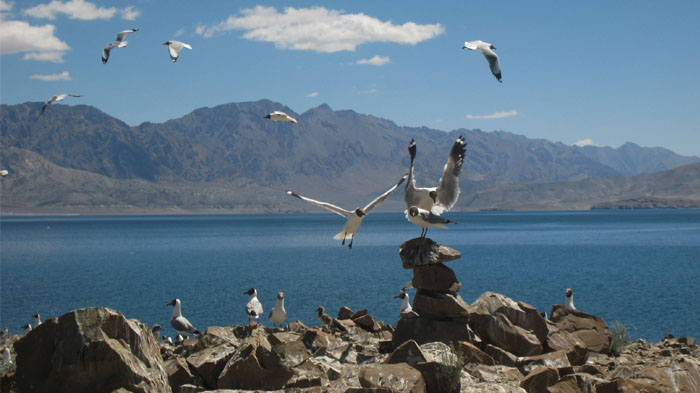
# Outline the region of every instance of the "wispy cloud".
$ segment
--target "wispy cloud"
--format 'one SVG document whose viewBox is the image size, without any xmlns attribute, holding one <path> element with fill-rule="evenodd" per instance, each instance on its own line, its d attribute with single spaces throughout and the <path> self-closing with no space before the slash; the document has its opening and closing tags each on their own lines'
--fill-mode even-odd
<svg viewBox="0 0 700 393">
<path fill-rule="evenodd" d="M 179 30 L 174 33 L 174 37 L 176 37 L 176 38 L 184 34 L 185 31 L 184 28 L 180 28 Z"/>
<path fill-rule="evenodd" d="M 369 59 L 361 59 L 356 62 L 358 64 L 367 65 L 382 66 L 390 62 L 390 58 L 377 55 L 375 55 L 375 56 Z"/>
<path fill-rule="evenodd" d="M 55 26 L 50 24 L 39 26 L 34 26 L 24 21 L 8 20 L 3 19 L 0 31 L 0 55 L 26 52 L 24 59 L 30 60 L 48 61 L 58 63 L 63 62 L 63 57 L 66 51 L 70 49 L 69 45 L 55 36 Z"/>
<path fill-rule="evenodd" d="M 71 77 L 68 71 L 64 71 L 64 72 L 56 74 L 40 75 L 39 74 L 33 75 L 30 76 L 30 79 L 34 79 L 46 81 L 66 81 L 71 80 Z"/>
<path fill-rule="evenodd" d="M 373 94 L 377 93 L 378 90 L 374 88 L 369 89 L 361 90 L 360 90 L 356 93 L 361 94 Z"/>
<path fill-rule="evenodd" d="M 371 42 L 389 42 L 414 45 L 442 34 L 446 30 L 439 24 L 420 25 L 413 22 L 407 22 L 401 25 L 395 25 L 389 21 L 383 21 L 361 13 L 349 14 L 336 10 L 330 10 L 323 7 L 301 8 L 286 7 L 282 13 L 273 7 L 259 6 L 254 8 L 242 9 L 238 15 L 232 15 L 224 21 L 212 26 L 199 26 L 195 32 L 207 38 L 229 30 L 246 30 L 243 38 L 254 41 L 273 42 L 278 49 L 307 50 L 329 53 L 341 51 L 354 51 L 358 45 Z"/>
<path fill-rule="evenodd" d="M 583 139 L 574 143 L 574 145 L 579 147 L 590 146 L 597 146 L 591 138 L 587 138 Z"/>
<path fill-rule="evenodd" d="M 516 116 L 519 113 L 515 110 L 510 110 L 512 111 L 504 111 L 496 112 L 492 114 L 484 115 L 479 115 L 467 114 L 466 117 L 468 119 L 498 119 Z"/>
<path fill-rule="evenodd" d="M 33 17 L 54 20 L 58 14 L 63 14 L 67 16 L 71 19 L 86 20 L 107 19 L 111 19 L 118 13 L 124 20 L 133 20 L 140 15 L 140 11 L 136 10 L 133 5 L 122 9 L 118 9 L 114 7 L 105 8 L 84 0 L 71 0 L 64 2 L 57 0 L 52 0 L 50 3 L 40 4 L 24 10 L 24 14 Z"/>
<path fill-rule="evenodd" d="M 315 97 L 319 95 L 319 92 L 315 91 L 313 92 L 312 92 L 306 95 L 306 97 Z"/>
<path fill-rule="evenodd" d="M 0 12 L 4 12 L 12 10 L 13 4 L 12 2 L 7 2 L 3 0 L 0 0 Z"/>
</svg>

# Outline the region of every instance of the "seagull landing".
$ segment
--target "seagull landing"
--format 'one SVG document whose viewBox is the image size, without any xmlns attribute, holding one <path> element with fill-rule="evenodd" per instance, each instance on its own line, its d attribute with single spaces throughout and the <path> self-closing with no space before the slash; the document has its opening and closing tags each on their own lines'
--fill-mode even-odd
<svg viewBox="0 0 700 393">
<path fill-rule="evenodd" d="M 257 291 L 255 288 L 251 288 L 243 294 L 249 294 L 249 300 L 246 306 L 246 314 L 248 317 L 249 321 L 248 323 L 250 324 L 251 319 L 258 319 L 263 313 L 263 308 L 260 302 L 257 297 Z"/>
<path fill-rule="evenodd" d="M 272 120 L 276 122 L 286 122 L 297 123 L 297 120 L 290 116 L 284 112 L 280 111 L 274 111 L 269 114 L 265 116 L 264 117 L 264 118 Z"/>
<path fill-rule="evenodd" d="M 443 174 L 437 187 L 427 188 L 416 187 L 416 182 L 414 174 L 414 163 L 416 155 L 416 142 L 412 139 L 409 144 L 408 150 L 411 159 L 408 179 L 405 190 L 405 200 L 407 208 L 414 206 L 424 210 L 429 211 L 436 215 L 440 215 L 454 206 L 460 196 L 459 179 L 466 150 L 466 143 L 463 137 L 459 136 L 455 141 L 451 149 L 447 162 L 444 167 Z"/>
<path fill-rule="evenodd" d="M 427 232 L 430 227 L 448 228 L 446 224 L 457 224 L 450 220 L 443 218 L 428 211 L 413 206 L 404 212 L 408 220 L 418 226 L 422 228 L 421 236 L 419 237 L 424 238 L 427 234 Z"/>
<path fill-rule="evenodd" d="M 334 236 L 334 240 L 342 240 L 341 244 L 345 245 L 346 239 L 350 239 L 348 246 L 351 250 L 353 244 L 355 232 L 358 230 L 365 216 L 373 209 L 387 198 L 408 177 L 405 174 L 395 185 L 371 202 L 363 208 L 357 208 L 353 211 L 346 210 L 332 204 L 315 200 L 299 195 L 292 191 L 286 190 L 287 194 L 328 210 L 346 218 L 346 222 L 342 231 Z"/>
<path fill-rule="evenodd" d="M 480 40 L 470 41 L 466 41 L 462 49 L 475 50 L 479 50 L 489 63 L 490 70 L 496 79 L 500 82 L 502 82 L 501 77 L 501 72 L 500 68 L 499 59 L 497 55 L 493 50 L 497 49 L 491 44 L 484 42 Z"/>
<path fill-rule="evenodd" d="M 173 311 L 171 315 L 170 321 L 171 325 L 179 334 L 186 335 L 191 333 L 198 334 L 202 334 L 182 315 L 181 308 L 181 301 L 176 298 L 166 305 L 169 306 L 174 306 Z"/>
<path fill-rule="evenodd" d="M 115 41 L 111 43 L 103 49 L 102 54 L 102 60 L 103 64 L 106 64 L 108 60 L 110 55 L 110 51 L 115 48 L 127 47 L 129 41 L 123 41 L 126 35 L 133 33 L 139 30 L 138 28 L 134 28 L 119 32 Z"/>
<path fill-rule="evenodd" d="M 176 62 L 179 56 L 180 50 L 184 48 L 192 50 L 192 47 L 188 44 L 178 41 L 167 41 L 162 45 L 167 45 L 170 57 L 172 62 Z"/>
<path fill-rule="evenodd" d="M 286 320 L 287 314 L 284 305 L 284 292 L 279 292 L 277 296 L 277 300 L 275 306 L 271 310 L 268 317 L 273 324 L 273 327 L 276 323 L 280 325 Z"/>
<path fill-rule="evenodd" d="M 52 104 L 54 102 L 61 101 L 65 99 L 67 97 L 82 97 L 79 95 L 75 95 L 65 93 L 67 94 L 63 94 L 55 95 L 44 104 L 37 118 L 41 116 L 44 112 L 48 105 Z"/>
</svg>

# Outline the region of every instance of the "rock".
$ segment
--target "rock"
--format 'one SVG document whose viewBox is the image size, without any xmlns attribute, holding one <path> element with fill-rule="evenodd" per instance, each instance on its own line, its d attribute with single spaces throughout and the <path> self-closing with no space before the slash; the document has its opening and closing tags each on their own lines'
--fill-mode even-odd
<svg viewBox="0 0 700 393">
<path fill-rule="evenodd" d="M 519 383 L 523 378 L 523 374 L 516 368 L 499 365 L 492 366 L 478 365 L 467 365 L 465 368 L 472 376 L 481 382 L 496 383 L 500 383 L 515 382 Z"/>
<path fill-rule="evenodd" d="M 414 298 L 413 305 L 413 309 L 420 317 L 436 319 L 452 319 L 463 318 L 465 319 L 469 317 L 469 305 L 458 295 L 447 293 L 432 292 L 423 290 L 418 290 Z"/>
<path fill-rule="evenodd" d="M 328 355 L 336 359 L 340 359 L 341 355 L 345 351 L 349 344 L 344 342 L 338 338 L 317 328 L 310 328 L 304 335 L 302 340 L 306 347 L 316 356 Z"/>
<path fill-rule="evenodd" d="M 295 332 L 297 333 L 304 334 L 309 328 L 304 324 L 300 321 L 297 320 L 287 325 L 287 330 L 291 332 Z"/>
<path fill-rule="evenodd" d="M 284 387 L 285 390 L 292 389 L 302 389 L 314 387 L 322 387 L 322 381 L 320 377 L 295 377 L 290 380 Z"/>
<path fill-rule="evenodd" d="M 498 313 L 491 315 L 478 314 L 470 313 L 470 321 L 474 330 L 485 342 L 490 343 L 507 351 L 519 356 L 528 356 L 541 354 L 543 351 L 543 347 L 538 339 L 532 332 L 514 324 L 504 314 Z"/>
<path fill-rule="evenodd" d="M 171 392 L 167 375 L 163 366 L 159 348 L 148 326 L 133 320 L 128 320 L 119 312 L 106 308 L 87 308 L 70 312 L 59 317 L 47 320 L 14 344 L 17 368 L 15 376 L 16 389 L 20 392 L 110 392 L 122 388 L 135 393 L 158 392 Z"/>
<path fill-rule="evenodd" d="M 548 327 L 546 321 L 534 307 L 524 302 L 517 302 L 503 295 L 491 292 L 486 292 L 479 297 L 470 307 L 470 324 L 473 322 L 472 328 L 483 338 L 476 326 L 483 323 L 489 316 L 493 318 L 498 314 L 503 314 L 512 324 L 528 331 L 535 335 L 535 336 L 542 346 L 546 341 L 548 333 Z"/>
<path fill-rule="evenodd" d="M 412 286 L 420 290 L 425 290 L 437 292 L 445 292 L 455 294 L 459 291 L 461 285 L 457 279 L 453 270 L 442 263 L 413 268 L 414 274 L 412 282 Z"/>
<path fill-rule="evenodd" d="M 278 355 L 272 351 L 267 340 L 252 340 L 237 351 L 229 360 L 220 374 L 217 383 L 217 389 L 254 389 L 269 390 L 282 389 L 294 374 L 290 368 L 283 365 Z"/>
<path fill-rule="evenodd" d="M 403 243 L 399 249 L 399 255 L 402 260 L 404 269 L 410 269 L 421 266 L 446 262 L 460 258 L 461 252 L 432 241 L 430 238 L 415 238 Z"/>
<path fill-rule="evenodd" d="M 184 384 L 186 385 L 181 385 L 179 389 L 179 393 L 199 393 L 203 392 L 207 389 L 206 388 L 199 386 L 188 384 Z"/>
<path fill-rule="evenodd" d="M 518 357 L 505 350 L 487 343 L 487 345 L 485 349 L 485 353 L 493 358 L 496 363 L 505 366 L 512 367 L 516 367 Z"/>
<path fill-rule="evenodd" d="M 678 338 L 678 342 L 688 345 L 693 346 L 697 345 L 696 344 L 696 338 L 682 337 L 680 338 Z"/>
<path fill-rule="evenodd" d="M 270 343 L 275 342 L 272 346 L 272 350 L 279 356 L 281 364 L 287 367 L 294 367 L 303 362 L 311 356 L 311 354 L 299 335 L 296 340 L 293 340 L 277 342 L 273 340 L 271 335 Z"/>
<path fill-rule="evenodd" d="M 405 364 L 382 364 L 378 365 L 370 365 L 362 368 L 359 375 L 359 379 L 360 385 L 364 388 L 387 388 L 402 392 L 409 392 L 422 393 L 426 392 L 426 385 L 422 375 L 418 370 Z"/>
<path fill-rule="evenodd" d="M 570 333 L 585 344 L 588 351 L 608 354 L 610 350 L 610 346 L 612 335 L 607 325 L 602 318 L 598 317 L 576 310 L 570 310 L 562 305 L 554 305 L 551 314 L 550 320 L 560 331 L 564 331 Z"/>
<path fill-rule="evenodd" d="M 415 366 L 418 363 L 427 361 L 427 358 L 416 341 L 412 340 L 408 340 L 397 347 L 384 362 L 385 364 L 405 363 L 411 366 Z"/>
<path fill-rule="evenodd" d="M 433 342 L 420 345 L 421 350 L 427 356 L 427 361 L 416 364 L 416 368 L 421 371 L 426 383 L 427 392 L 452 392 L 459 393 L 461 385 L 461 372 L 464 364 L 451 347 L 444 343 L 440 342 Z"/>
<path fill-rule="evenodd" d="M 552 351 L 562 350 L 566 352 L 569 362 L 573 365 L 584 365 L 588 357 L 588 353 L 587 344 L 580 339 L 575 334 L 559 329 L 554 323 L 549 323 L 549 331 L 546 342 L 546 348 Z"/>
<path fill-rule="evenodd" d="M 569 376 L 561 379 L 560 381 L 546 389 L 546 393 L 582 393 L 582 392 L 578 385 L 576 378 Z"/>
<path fill-rule="evenodd" d="M 517 358 L 516 365 L 525 376 L 539 366 L 543 366 L 554 369 L 559 369 L 567 367 L 571 367 L 565 352 L 563 351 L 558 351 L 540 355 L 527 357 L 521 357 Z"/>
<path fill-rule="evenodd" d="M 355 324 L 366 330 L 372 332 L 374 328 L 375 322 L 372 316 L 368 314 L 364 314 L 363 316 L 357 317 L 351 320 L 355 323 Z"/>
<path fill-rule="evenodd" d="M 545 392 L 547 388 L 554 385 L 558 382 L 559 379 L 558 370 L 541 366 L 531 372 L 521 381 L 520 386 L 525 389 L 529 393 L 538 393 Z"/>
<path fill-rule="evenodd" d="M 446 343 L 464 341 L 471 341 L 471 336 L 467 324 L 466 319 L 461 320 L 445 321 L 422 318 L 415 318 L 409 319 L 403 318 L 398 321 L 392 340 L 395 347 L 408 340 L 414 340 L 419 344 L 438 341 Z"/>
<path fill-rule="evenodd" d="M 187 362 L 203 379 L 206 387 L 216 387 L 219 375 L 228 361 L 234 355 L 235 348 L 226 344 L 224 344 L 202 350 L 191 355 L 187 358 Z"/>
<path fill-rule="evenodd" d="M 229 327 L 212 326 L 207 328 L 203 333 L 197 337 L 198 339 L 193 349 L 194 352 L 202 350 L 206 348 L 224 344 L 231 346 L 235 346 L 239 345 L 239 341 L 233 332 L 233 329 Z"/>
<path fill-rule="evenodd" d="M 339 309 L 339 310 L 337 319 L 342 320 L 348 319 L 352 319 L 352 317 L 354 314 L 353 310 L 348 307 L 344 306 Z"/>
<path fill-rule="evenodd" d="M 164 362 L 164 368 L 168 376 L 169 384 L 173 390 L 174 393 L 180 393 L 181 389 L 179 387 L 186 384 L 193 384 L 197 385 L 202 383 L 201 378 L 198 378 L 190 371 L 187 361 L 182 358 L 174 358 Z"/>
<path fill-rule="evenodd" d="M 490 356 L 474 345 L 465 341 L 461 341 L 457 343 L 456 348 L 455 348 L 462 358 L 465 364 L 475 364 L 494 365 L 495 363 L 494 359 Z"/>
</svg>

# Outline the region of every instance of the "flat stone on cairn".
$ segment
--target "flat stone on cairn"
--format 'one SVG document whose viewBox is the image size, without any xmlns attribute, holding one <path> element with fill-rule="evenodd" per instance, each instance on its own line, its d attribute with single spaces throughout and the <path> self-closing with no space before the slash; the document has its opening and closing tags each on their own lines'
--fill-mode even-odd
<svg viewBox="0 0 700 393">
<path fill-rule="evenodd" d="M 403 317 L 398 321 L 393 338 L 393 345 L 397 347 L 407 340 L 414 340 L 419 344 L 439 341 L 446 343 L 455 343 L 459 341 L 470 341 L 471 335 L 468 325 L 468 318 L 469 314 L 468 305 L 457 293 L 461 286 L 455 275 L 453 270 L 442 263 L 461 258 L 461 252 L 435 242 L 428 238 L 416 238 L 404 242 L 399 249 L 399 254 L 405 269 L 413 269 L 414 275 L 410 286 L 417 289 L 413 304 L 413 311 L 419 315 L 411 318 Z"/>
</svg>

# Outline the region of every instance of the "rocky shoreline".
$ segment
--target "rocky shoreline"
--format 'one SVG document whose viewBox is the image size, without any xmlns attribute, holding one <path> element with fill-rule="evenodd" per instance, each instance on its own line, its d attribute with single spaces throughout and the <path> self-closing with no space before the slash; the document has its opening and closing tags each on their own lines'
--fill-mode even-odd
<svg viewBox="0 0 700 393">
<path fill-rule="evenodd" d="M 176 345 L 158 340 L 149 326 L 109 308 L 83 308 L 46 321 L 25 335 L 7 335 L 0 339 L 0 346 L 11 348 L 12 363 L 3 362 L 2 392 L 190 393 L 209 392 L 283 392 L 316 393 L 479 392 L 528 393 L 700 392 L 700 350 L 694 338 L 665 337 L 660 343 L 615 341 L 607 324 L 599 317 L 555 304 L 549 318 L 531 305 L 488 291 L 469 306 L 458 294 L 461 284 L 445 263 L 460 258 L 459 252 L 424 238 L 404 242 L 399 251 L 405 269 L 413 269 L 414 277 L 407 286 L 417 289 L 412 311 L 403 313 L 395 326 L 374 319 L 366 310 L 355 311 L 343 306 L 330 323 L 309 327 L 298 321 L 289 323 L 283 328 L 270 328 L 254 323 L 247 326 L 209 327 L 201 334 Z"/>
</svg>

